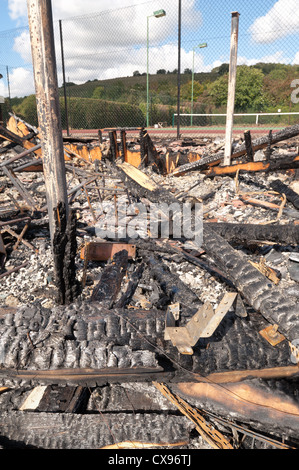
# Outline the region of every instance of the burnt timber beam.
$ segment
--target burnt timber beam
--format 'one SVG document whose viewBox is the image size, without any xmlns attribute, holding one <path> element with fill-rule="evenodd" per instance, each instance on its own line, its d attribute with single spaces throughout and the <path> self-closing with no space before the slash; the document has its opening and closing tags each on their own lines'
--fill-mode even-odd
<svg viewBox="0 0 299 470">
<path fill-rule="evenodd" d="M 184 445 L 190 443 L 190 434 L 195 425 L 183 416 L 160 413 L 133 413 L 123 412 L 117 413 L 113 412 L 105 413 L 102 417 L 98 412 L 91 414 L 75 414 L 36 412 L 24 412 L 12 410 L 2 412 L 0 420 L 1 429 L 0 444 L 4 449 L 15 449 L 16 445 L 21 449 L 64 449 L 93 450 L 97 451 L 105 446 L 114 446 L 118 453 L 123 455 L 120 459 L 128 459 L 128 467 L 132 464 L 131 457 L 127 457 L 120 451 L 123 443 L 128 443 L 131 449 L 150 447 Z M 102 456 L 102 460 L 106 458 Z"/>
<path fill-rule="evenodd" d="M 22 138 L 20 136 L 5 128 L 4 126 L 0 125 L 0 137 L 6 140 L 10 140 L 9 141 L 21 146 L 24 146 L 24 143 L 30 138 L 32 138 L 32 134 Z M 34 146 L 34 144 L 31 145 Z"/>
<path fill-rule="evenodd" d="M 281 194 L 285 194 L 287 200 L 292 203 L 295 208 L 299 210 L 299 194 L 294 191 L 287 185 L 282 182 L 278 179 L 276 180 L 275 180 L 270 183 L 270 187 L 275 191 Z"/>
<path fill-rule="evenodd" d="M 298 367 L 291 362 L 290 348 L 286 339 L 273 348 L 258 332 L 267 324 L 262 316 L 254 313 L 244 320 L 233 312 L 228 313 L 211 337 L 199 339 L 192 356 L 181 355 L 171 342 L 164 339 L 165 321 L 165 311 L 154 309 L 149 310 L 135 309 L 108 309 L 99 302 L 85 302 L 71 307 L 57 307 L 51 310 L 44 310 L 36 306 L 23 308 L 2 314 L 0 326 L 1 341 L 0 386 L 30 383 L 35 385 L 54 384 L 61 384 L 89 386 L 138 380 L 147 381 L 152 380 L 181 382 L 208 381 L 228 382 L 253 377 L 289 377 L 298 375 Z"/>
<path fill-rule="evenodd" d="M 299 323 L 296 305 L 293 298 L 286 298 L 284 292 L 272 283 L 261 273 L 253 266 L 249 263 L 245 255 L 235 249 L 222 237 L 217 232 L 206 225 L 203 234 L 203 247 L 206 252 L 226 274 L 231 281 L 249 304 L 257 311 L 261 313 L 270 323 L 277 324 L 280 332 L 290 341 L 296 339 L 299 334 Z"/>
<path fill-rule="evenodd" d="M 111 308 L 116 299 L 121 287 L 121 283 L 126 273 L 127 268 L 128 264 L 128 251 L 124 249 L 114 255 L 111 263 L 106 266 L 103 272 L 100 280 L 94 289 L 91 297 L 91 301 L 98 301 L 103 303 L 106 307 Z"/>
<path fill-rule="evenodd" d="M 251 134 L 249 130 L 248 130 L 244 132 L 244 138 L 246 150 L 247 157 L 248 161 L 253 161 L 254 155 L 254 153 L 252 147 L 252 143 Z"/>
<path fill-rule="evenodd" d="M 272 171 L 294 169 L 299 168 L 299 155 L 294 157 L 289 157 L 273 160 L 255 162 L 243 163 L 237 163 L 232 165 L 226 166 L 216 166 L 202 171 L 207 177 L 235 175 L 238 172 L 242 173 L 245 172 L 268 172 Z"/>
<path fill-rule="evenodd" d="M 143 256 L 149 268 L 151 275 L 159 284 L 162 290 L 171 304 L 179 302 L 181 304 L 181 315 L 187 316 L 194 312 L 203 304 L 191 288 L 181 281 L 179 277 L 174 273 L 170 272 L 169 268 L 159 259 L 153 255 L 147 256 Z"/>
<path fill-rule="evenodd" d="M 286 298 L 283 291 L 273 284 L 248 261 L 246 256 L 233 248 L 229 243 L 206 223 L 203 232 L 203 242 L 201 247 L 216 264 L 217 266 L 233 284 L 238 291 L 253 308 L 264 316 L 270 323 L 278 325 L 278 329 L 290 342 L 299 337 L 299 321 L 296 305 L 293 298 Z M 162 200 L 167 204 L 178 203 L 180 202 L 169 192 L 163 188 L 158 188 L 156 184 L 146 175 L 138 170 L 132 169 L 130 165 L 126 164 L 121 164 L 117 166 L 120 176 L 130 189 L 133 195 L 145 197 L 152 202 L 157 203 Z"/>
<path fill-rule="evenodd" d="M 291 437 L 297 439 L 299 426 L 299 407 L 295 392 L 296 388 L 295 383 L 289 389 L 288 383 L 283 380 L 279 385 L 272 381 L 254 379 L 252 380 L 247 380 L 237 383 L 225 384 L 225 386 L 218 386 L 212 383 L 187 383 L 171 384 L 171 389 L 181 397 L 192 403 L 192 405 L 204 411 L 204 416 L 208 416 L 208 412 L 220 417 L 227 418 L 233 415 L 233 421 L 250 424 L 250 428 L 261 432 L 267 430 L 267 434 L 279 435 L 278 428 L 286 430 L 282 433 L 286 438 Z"/>
<path fill-rule="evenodd" d="M 250 224 L 224 223 L 204 222 L 204 230 L 207 225 L 208 226 L 213 229 L 216 233 L 230 242 L 236 243 L 249 244 L 253 242 L 260 242 L 267 241 L 282 245 L 299 245 L 299 226 L 290 224 L 284 225 Z"/>
<path fill-rule="evenodd" d="M 208 155 L 201 158 L 200 160 L 181 166 L 171 173 L 175 176 L 179 176 L 184 174 L 190 171 L 195 171 L 205 169 L 209 167 L 221 164 L 223 160 L 224 156 L 224 152 L 220 151 L 213 155 Z M 290 139 L 299 135 L 299 124 L 296 125 L 282 129 L 282 130 L 272 134 L 271 141 L 271 146 L 279 142 Z M 263 137 L 252 140 L 252 151 L 255 152 L 261 149 L 267 148 L 269 141 L 269 135 Z M 247 153 L 246 144 L 244 141 L 243 143 L 237 146 L 234 151 L 231 157 L 231 160 L 236 159 L 243 156 Z M 234 165 L 228 165 L 228 167 L 232 167 Z"/>
</svg>

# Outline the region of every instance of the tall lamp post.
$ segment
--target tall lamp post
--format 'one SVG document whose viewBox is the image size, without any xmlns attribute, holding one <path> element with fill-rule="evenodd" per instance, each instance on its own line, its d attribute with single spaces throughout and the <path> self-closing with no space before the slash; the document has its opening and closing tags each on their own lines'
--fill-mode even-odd
<svg viewBox="0 0 299 470">
<path fill-rule="evenodd" d="M 146 117 L 147 127 L 149 127 L 149 18 L 154 17 L 159 18 L 165 16 L 166 16 L 166 14 L 165 10 L 161 9 L 161 10 L 156 11 L 151 15 L 147 16 L 147 104 Z"/>
<path fill-rule="evenodd" d="M 194 87 L 194 65 L 195 49 L 198 48 L 203 48 L 207 47 L 207 43 L 203 43 L 198 45 L 193 48 L 193 57 L 192 74 L 192 82 L 191 99 L 191 118 L 190 123 L 192 127 L 193 121 L 193 105 Z"/>
</svg>

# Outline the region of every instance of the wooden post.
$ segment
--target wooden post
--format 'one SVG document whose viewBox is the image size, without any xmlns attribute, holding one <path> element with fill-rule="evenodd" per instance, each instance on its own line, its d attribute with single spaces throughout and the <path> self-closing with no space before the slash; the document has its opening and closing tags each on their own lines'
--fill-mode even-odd
<svg viewBox="0 0 299 470">
<path fill-rule="evenodd" d="M 72 302 L 77 294 L 78 286 L 75 275 L 76 269 L 75 264 L 76 248 L 75 229 L 76 231 L 75 215 L 69 211 L 64 154 L 58 87 L 54 38 L 51 0 L 27 0 L 29 24 L 37 104 L 37 112 L 40 129 L 44 176 L 48 210 L 50 235 L 53 257 L 55 281 L 57 292 L 57 301 L 61 304 Z"/>
<path fill-rule="evenodd" d="M 227 110 L 226 127 L 225 150 L 224 161 L 224 165 L 231 165 L 232 140 L 233 121 L 234 115 L 235 87 L 236 83 L 237 59 L 238 40 L 239 12 L 237 12 L 232 12 L 231 29 L 230 59 L 229 73 L 228 94 Z"/>
<path fill-rule="evenodd" d="M 54 218 L 54 212 L 58 210 L 58 207 L 62 207 L 65 212 L 65 216 L 68 217 L 68 203 L 63 143 L 58 89 L 53 27 L 51 0 L 27 0 L 28 15 L 36 94 L 38 120 L 41 132 L 41 142 L 43 159 L 43 163 L 49 218 L 49 225 L 52 245 L 55 232 L 59 229 L 60 216 Z"/>
</svg>

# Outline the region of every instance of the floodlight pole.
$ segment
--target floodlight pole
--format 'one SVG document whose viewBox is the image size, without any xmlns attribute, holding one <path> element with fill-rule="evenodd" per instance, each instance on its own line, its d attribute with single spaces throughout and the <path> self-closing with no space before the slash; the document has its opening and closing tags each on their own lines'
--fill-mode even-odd
<svg viewBox="0 0 299 470">
<path fill-rule="evenodd" d="M 177 91 L 177 114 L 178 118 L 177 123 L 177 139 L 181 138 L 180 137 L 180 106 L 181 84 L 181 30 L 182 8 L 182 4 L 181 0 L 178 0 L 178 64 Z"/>
<path fill-rule="evenodd" d="M 239 18 L 240 14 L 237 12 L 232 12 L 231 27 L 230 59 L 229 73 L 228 92 L 227 110 L 226 127 L 225 146 L 224 165 L 230 165 L 231 161 L 232 143 L 233 120 L 234 116 L 235 92 L 236 83 L 237 61 L 238 40 L 238 36 Z"/>
<path fill-rule="evenodd" d="M 193 123 L 193 110 L 194 92 L 194 65 L 195 49 L 198 48 L 203 48 L 207 47 L 207 44 L 205 43 L 197 45 L 193 49 L 193 57 L 192 74 L 192 82 L 191 99 L 191 117 L 190 124 L 192 127 Z"/>
<path fill-rule="evenodd" d="M 146 117 L 146 121 L 147 129 L 149 126 L 149 18 L 154 17 L 159 18 L 165 16 L 166 16 L 166 12 L 163 10 L 158 10 L 151 15 L 147 16 L 147 98 Z"/>
</svg>

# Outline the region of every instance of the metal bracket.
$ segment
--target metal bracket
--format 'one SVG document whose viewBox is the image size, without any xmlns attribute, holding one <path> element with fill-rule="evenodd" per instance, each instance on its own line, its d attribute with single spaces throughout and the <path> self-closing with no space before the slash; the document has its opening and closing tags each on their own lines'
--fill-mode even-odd
<svg viewBox="0 0 299 470">
<path fill-rule="evenodd" d="M 200 308 L 186 325 L 182 327 L 175 326 L 176 320 L 171 309 L 168 309 L 166 313 L 166 325 L 164 339 L 167 340 L 171 340 L 172 344 L 178 349 L 181 354 L 193 355 L 193 351 L 192 346 L 194 346 L 200 338 L 210 337 L 215 331 L 226 314 L 234 304 L 238 295 L 237 293 L 226 293 L 215 311 L 210 303 L 208 301 Z"/>
<path fill-rule="evenodd" d="M 284 340 L 285 340 L 285 338 L 282 334 L 278 332 L 278 325 L 274 324 L 276 325 L 271 325 L 262 330 L 259 331 L 260 335 L 265 339 L 273 346 L 275 346 Z"/>
</svg>

